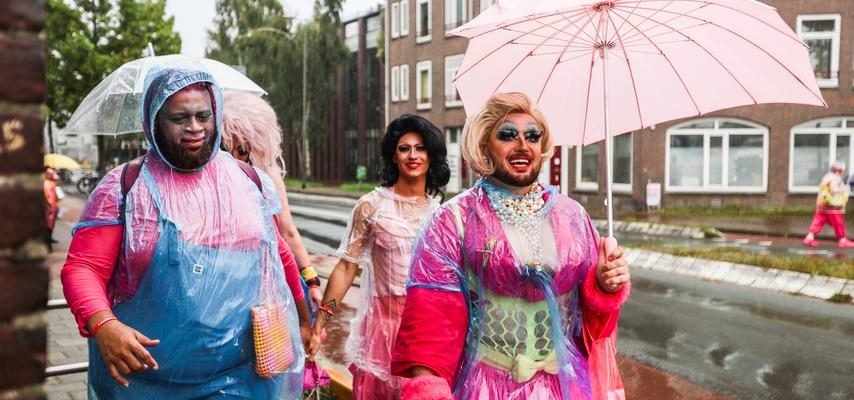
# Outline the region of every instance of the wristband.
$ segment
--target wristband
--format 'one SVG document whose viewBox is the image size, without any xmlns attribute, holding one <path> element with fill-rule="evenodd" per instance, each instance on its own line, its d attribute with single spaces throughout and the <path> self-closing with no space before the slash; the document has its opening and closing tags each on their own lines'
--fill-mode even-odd
<svg viewBox="0 0 854 400">
<path fill-rule="evenodd" d="M 307 282 L 310 280 L 318 277 L 318 275 L 314 268 L 311 266 L 307 266 L 300 271 L 300 274 L 305 281 Z"/>
<path fill-rule="evenodd" d="M 320 285 L 320 279 L 317 277 L 310 279 L 305 281 L 307 286 L 310 288 L 318 287 L 319 289 Z"/>
<path fill-rule="evenodd" d="M 100 321 L 92 328 L 91 333 L 91 337 L 95 337 L 98 331 L 103 326 L 108 322 L 117 320 L 117 316 L 112 315 L 105 318 Z"/>
</svg>

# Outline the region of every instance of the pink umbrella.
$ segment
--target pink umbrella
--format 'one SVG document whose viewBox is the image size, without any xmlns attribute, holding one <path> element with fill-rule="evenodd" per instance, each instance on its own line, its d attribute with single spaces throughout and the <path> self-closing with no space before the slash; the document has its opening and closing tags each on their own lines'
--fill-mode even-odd
<svg viewBox="0 0 854 400">
<path fill-rule="evenodd" d="M 806 47 L 773 8 L 753 0 L 622 0 L 602 1 L 580 0 L 499 0 L 497 4 L 451 33 L 469 38 L 469 45 L 455 81 L 467 113 L 471 115 L 479 111 L 493 93 L 522 91 L 535 101 L 547 117 L 557 145 L 585 145 L 606 139 L 608 237 L 612 236 L 611 184 L 612 178 L 611 137 L 666 121 L 693 116 L 731 107 L 764 103 L 795 103 L 826 106 L 817 85 Z"/>
</svg>

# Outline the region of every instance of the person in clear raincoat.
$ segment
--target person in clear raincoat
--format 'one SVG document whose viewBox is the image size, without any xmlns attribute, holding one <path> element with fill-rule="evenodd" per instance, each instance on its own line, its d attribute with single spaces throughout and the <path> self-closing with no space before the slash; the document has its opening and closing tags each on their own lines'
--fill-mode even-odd
<svg viewBox="0 0 854 400">
<path fill-rule="evenodd" d="M 625 398 L 614 358 L 615 331 L 620 308 L 629 293 L 629 270 L 620 248 L 613 249 L 605 259 L 605 241 L 600 239 L 582 205 L 560 193 L 557 187 L 545 186 L 536 181 L 541 167 L 552 151 L 550 133 L 543 116 L 523 93 L 494 94 L 482 111 L 470 118 L 464 131 L 462 154 L 470 166 L 484 177 L 473 187 L 444 204 L 427 221 L 415 245 L 407 290 L 407 300 L 393 353 L 392 374 L 413 378 L 404 383 L 402 399 L 492 399 L 515 400 L 576 399 L 615 399 Z"/>
<path fill-rule="evenodd" d="M 399 399 L 402 378 L 392 376 L 389 370 L 391 351 L 406 299 L 405 283 L 408 275 L 412 245 L 419 227 L 439 205 L 440 188 L 447 184 L 450 176 L 443 136 L 437 127 L 422 117 L 415 115 L 403 115 L 390 123 L 381 142 L 381 185 L 358 200 L 338 252 L 340 259 L 330 276 L 321 307 L 320 317 L 314 325 L 314 339 L 319 336 L 328 319 L 333 317 L 337 308 L 361 268 L 360 300 L 346 345 L 346 354 L 352 359 L 353 387 L 354 398 L 368 400 Z M 316 341 L 308 352 L 312 355 L 320 348 Z"/>
<path fill-rule="evenodd" d="M 306 309 L 293 255 L 277 233 L 275 217 L 280 207 L 273 183 L 264 173 L 240 165 L 227 153 L 219 151 L 222 116 L 222 95 L 213 77 L 200 66 L 178 66 L 152 70 L 146 77 L 142 100 L 142 125 L 150 148 L 129 191 L 123 195 L 124 165 L 110 171 L 92 193 L 73 234 L 67 261 L 61 272 L 63 290 L 83 336 L 89 338 L 89 397 L 100 399 L 155 399 L 221 398 L 294 399 L 300 397 L 304 356 L 296 307 L 302 304 L 303 328 L 308 333 Z M 292 361 L 272 378 L 262 378 L 256 373 L 251 308 L 261 305 L 275 305 L 287 315 L 288 323 L 282 352 Z"/>
</svg>

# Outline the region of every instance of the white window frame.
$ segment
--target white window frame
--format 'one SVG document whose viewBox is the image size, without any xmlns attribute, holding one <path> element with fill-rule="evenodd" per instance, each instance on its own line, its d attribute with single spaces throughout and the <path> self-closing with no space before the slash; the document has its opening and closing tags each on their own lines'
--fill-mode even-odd
<svg viewBox="0 0 854 400">
<path fill-rule="evenodd" d="M 848 160 L 844 160 L 846 168 L 846 173 L 851 174 L 852 162 L 854 159 L 854 123 L 848 124 L 848 120 L 854 120 L 854 116 L 843 117 L 822 118 L 805 122 L 796 126 L 791 129 L 789 145 L 790 149 L 789 156 L 789 180 L 788 184 L 790 193 L 817 193 L 819 181 L 809 186 L 796 186 L 794 182 L 794 166 L 795 136 L 799 134 L 829 134 L 829 162 L 831 163 L 837 160 L 837 140 L 838 136 L 849 136 L 852 150 Z M 824 128 L 807 127 L 821 122 L 841 120 L 841 126 Z M 827 171 L 831 168 L 829 163 L 826 167 Z"/>
<path fill-rule="evenodd" d="M 398 66 L 393 66 L 391 69 L 391 101 L 396 102 L 400 101 L 400 67 Z"/>
<path fill-rule="evenodd" d="M 769 129 L 746 120 L 734 118 L 702 118 L 688 121 L 670 128 L 666 131 L 665 152 L 665 171 L 664 188 L 666 193 L 743 193 L 747 194 L 766 193 L 768 184 L 769 142 Z M 763 160 L 762 185 L 754 187 L 729 187 L 729 138 L 731 136 L 748 135 L 761 135 L 763 139 Z M 682 136 L 692 135 L 703 136 L 704 140 L 703 155 L 703 176 L 701 186 L 670 186 L 670 144 L 672 135 Z M 720 186 L 709 186 L 709 146 L 711 137 L 723 137 L 722 144 L 722 182 Z M 723 122 L 732 122 L 749 126 L 752 128 L 738 129 L 734 132 L 719 128 Z M 688 129 L 682 129 L 682 127 L 710 120 L 714 120 L 714 128 Z"/>
<path fill-rule="evenodd" d="M 446 108 L 461 107 L 463 104 L 453 83 L 453 79 L 457 72 L 461 66 L 464 54 L 457 54 L 455 55 L 446 56 L 444 60 L 445 68 L 444 85 L 443 89 L 444 95 L 444 103 Z M 449 88 L 454 91 L 457 96 L 457 100 L 448 100 L 448 92 Z M 456 66 L 449 70 L 449 60 L 452 62 L 456 62 Z"/>
<path fill-rule="evenodd" d="M 424 43 L 428 42 L 432 40 L 432 0 L 416 0 L 416 25 L 415 29 L 416 33 L 416 43 Z M 421 3 L 427 3 L 427 19 L 428 31 L 427 35 L 421 36 L 420 33 L 419 25 L 421 21 Z"/>
<path fill-rule="evenodd" d="M 496 3 L 496 0 L 480 0 L 480 12 L 482 12 L 484 11 Z"/>
<path fill-rule="evenodd" d="M 470 18 L 471 10 L 471 0 L 445 0 L 445 22 L 444 27 L 445 35 L 448 36 L 448 32 L 467 22 Z M 462 15 L 461 17 L 456 15 L 456 2 L 461 2 L 463 6 Z M 450 24 L 456 24 L 458 21 L 461 24 L 452 26 Z"/>
<path fill-rule="evenodd" d="M 400 70 L 400 84 L 400 101 L 409 101 L 409 86 L 410 88 L 409 81 L 410 83 L 409 74 L 409 64 L 403 64 L 399 66 Z"/>
<path fill-rule="evenodd" d="M 576 162 L 575 173 L 575 191 L 598 191 L 599 185 L 598 186 L 599 172 L 600 172 L 597 167 L 597 182 L 582 182 L 581 178 L 582 156 L 583 148 L 589 146 L 595 146 L 598 152 L 597 159 L 597 164 L 600 164 L 601 148 L 599 143 L 595 143 L 585 146 L 574 146 L 575 150 L 575 158 Z"/>
<path fill-rule="evenodd" d="M 410 22 L 409 11 L 410 7 L 409 6 L 410 0 L 402 0 L 398 3 L 400 3 L 399 17 L 400 18 L 399 29 L 399 36 L 404 37 L 408 35 L 409 31 L 409 20 Z"/>
<path fill-rule="evenodd" d="M 822 39 L 832 39 L 831 50 L 831 72 L 837 75 L 828 79 L 817 79 L 818 86 L 822 88 L 836 88 L 839 84 L 839 65 L 841 33 L 841 14 L 814 14 L 810 15 L 798 15 L 796 21 L 796 32 L 802 41 Z M 802 23 L 806 21 L 816 21 L 819 20 L 834 20 L 834 32 L 802 32 Z"/>
<path fill-rule="evenodd" d="M 390 18 L 391 26 L 391 37 L 392 39 L 400 37 L 399 16 L 400 18 L 400 3 L 396 2 L 391 4 L 391 20 Z"/>
<path fill-rule="evenodd" d="M 432 108 L 432 63 L 429 59 L 424 61 L 419 61 L 416 65 L 416 110 L 428 110 Z M 429 92 L 428 102 L 424 103 L 421 103 L 422 96 L 421 77 L 422 71 L 427 71 L 427 89 Z"/>
</svg>

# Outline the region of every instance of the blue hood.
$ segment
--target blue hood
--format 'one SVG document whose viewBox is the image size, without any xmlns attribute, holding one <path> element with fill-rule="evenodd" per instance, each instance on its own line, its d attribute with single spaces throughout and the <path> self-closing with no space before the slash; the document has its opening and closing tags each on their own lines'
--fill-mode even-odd
<svg viewBox="0 0 854 400">
<path fill-rule="evenodd" d="M 165 68 L 152 68 L 146 76 L 143 89 L 142 110 L 142 122 L 144 134 L 151 150 L 155 154 L 173 169 L 188 172 L 200 170 L 218 154 L 221 142 L 221 133 L 223 118 L 222 108 L 223 102 L 221 90 L 212 75 L 200 67 L 196 69 L 187 69 L 171 67 Z M 214 134 L 215 140 L 213 152 L 209 160 L 195 169 L 189 170 L 176 167 L 172 162 L 164 157 L 154 137 L 155 120 L 158 112 L 165 104 L 168 98 L 185 87 L 200 82 L 209 83 L 215 118 L 215 130 Z"/>
</svg>

